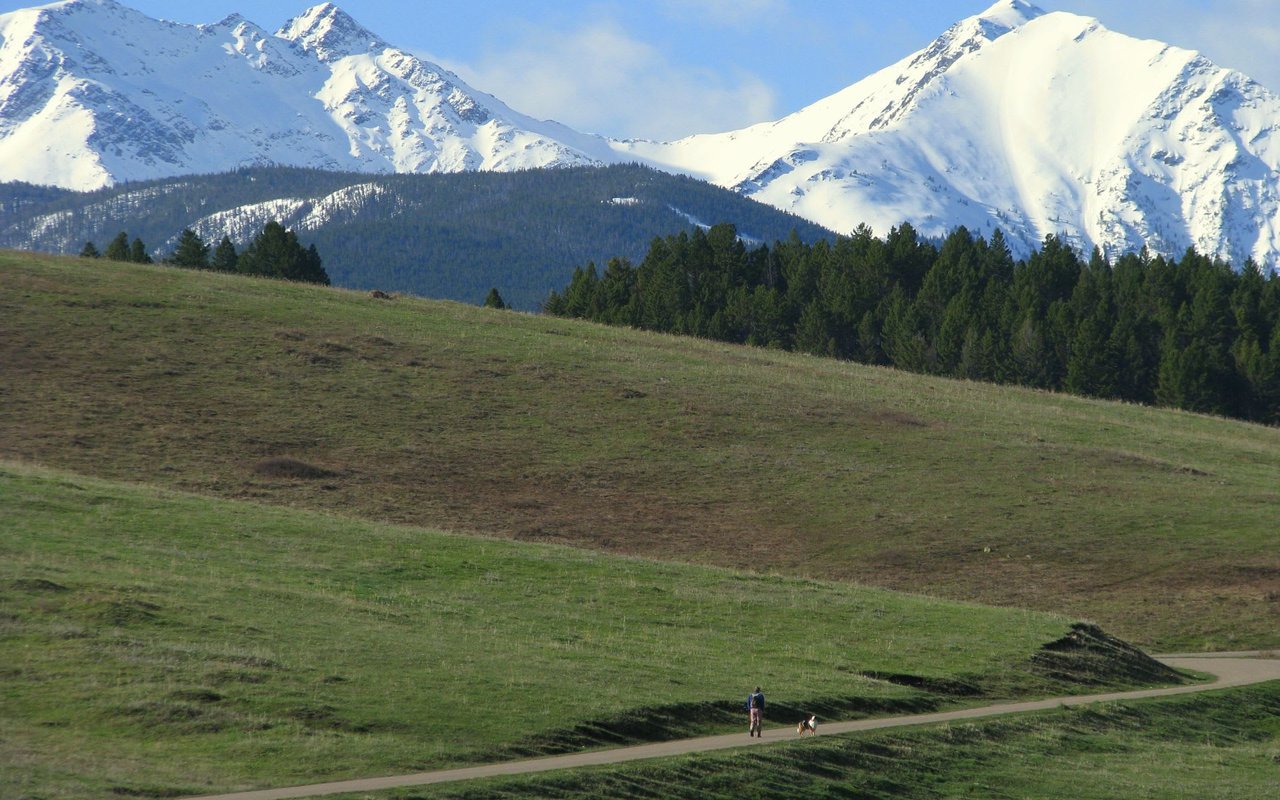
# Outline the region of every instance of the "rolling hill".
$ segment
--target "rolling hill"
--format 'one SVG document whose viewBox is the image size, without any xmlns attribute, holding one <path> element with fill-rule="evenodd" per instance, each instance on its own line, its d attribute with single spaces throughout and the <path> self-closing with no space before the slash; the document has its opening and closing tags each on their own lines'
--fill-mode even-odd
<svg viewBox="0 0 1280 800">
<path fill-rule="evenodd" d="M 0 601 L 5 715 L 0 716 L 0 794 L 38 798 L 159 797 L 391 773 L 739 729 L 741 695 L 750 682 L 770 686 L 772 722 L 815 710 L 828 720 L 973 704 L 987 700 L 1170 681 L 1143 657 L 1074 617 L 1086 616 L 1161 648 L 1274 647 L 1278 603 L 1271 519 L 1278 431 L 1219 419 L 929 378 L 851 364 L 462 305 L 143 265 L 0 251 Z M 415 791 L 415 796 L 705 796 L 728 788 L 776 797 L 742 778 L 761 769 L 813 788 L 873 787 L 884 796 L 995 784 L 1105 798 L 1108 787 L 1072 774 L 1102 767 L 1133 785 L 1248 794 L 1271 784 L 1272 687 L 1207 697 L 781 746 L 763 751 Z"/>
<path fill-rule="evenodd" d="M 848 585 L 651 562 L 545 545 L 483 539 L 244 502 L 213 499 L 0 461 L 0 507 L 7 521 L 0 554 L 5 696 L 0 753 L 0 793 L 6 797 L 167 797 L 476 763 L 739 729 L 746 680 L 770 686 L 772 720 L 782 720 L 807 707 L 829 718 L 926 711 L 1004 697 L 1171 681 L 1168 672 L 1126 674 L 1116 652 L 1045 649 L 1072 634 L 1067 619 L 1049 615 L 947 602 Z"/>
<path fill-rule="evenodd" d="M 1280 611 L 1273 529 L 1280 430 L 1178 412 L 914 375 L 828 360 L 452 304 L 314 288 L 168 268 L 7 253 L 0 257 L 3 385 L 3 456 L 107 478 L 376 520 L 796 576 L 843 580 L 1088 618 L 1133 641 L 1166 649 L 1273 647 Z M 307 466 L 297 473 L 271 471 L 271 460 L 285 457 Z"/>
</svg>

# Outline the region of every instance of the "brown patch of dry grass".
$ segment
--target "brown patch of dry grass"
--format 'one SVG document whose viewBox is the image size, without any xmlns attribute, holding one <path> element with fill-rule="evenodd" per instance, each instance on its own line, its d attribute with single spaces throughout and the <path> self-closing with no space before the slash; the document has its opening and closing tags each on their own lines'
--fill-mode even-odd
<svg viewBox="0 0 1280 800">
<path fill-rule="evenodd" d="M 332 477 L 339 473 L 287 456 L 278 456 L 261 460 L 254 465 L 253 470 L 254 474 L 262 477 L 307 480 L 314 480 Z"/>
</svg>

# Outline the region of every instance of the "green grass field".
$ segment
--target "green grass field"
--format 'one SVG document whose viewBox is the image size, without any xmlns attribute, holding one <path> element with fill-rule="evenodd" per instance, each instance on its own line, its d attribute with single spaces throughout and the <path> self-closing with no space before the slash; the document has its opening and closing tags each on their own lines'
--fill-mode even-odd
<svg viewBox="0 0 1280 800">
<path fill-rule="evenodd" d="M 114 794 L 153 796 L 383 774 L 617 743 L 742 729 L 741 701 L 756 683 L 766 687 L 780 720 L 811 708 L 828 718 L 923 710 L 1002 697 L 1048 694 L 1065 689 L 1031 664 L 1042 645 L 1067 633 L 1067 621 L 1040 613 L 988 608 L 840 584 L 652 562 L 559 547 L 469 537 L 169 492 L 8 464 L 0 466 L 0 514 L 6 520 L 0 555 L 4 666 L 0 796 L 56 799 Z M 863 674 L 913 675 L 931 682 L 919 690 Z"/>
<path fill-rule="evenodd" d="M 1226 420 L 905 374 L 851 364 L 402 297 L 393 298 L 155 267 L 0 252 L 0 796 L 25 798 L 157 797 L 401 772 L 741 728 L 740 699 L 759 683 L 781 713 L 852 717 L 1058 693 L 1040 649 L 1082 618 L 1154 649 L 1234 649 L 1280 645 L 1280 555 L 1273 547 L 1280 431 Z M 1142 786 L 1167 786 L 1162 760 L 1214 763 L 1215 751 L 1195 741 L 1136 733 L 1119 722 L 1062 734 L 1059 719 L 981 724 L 1002 742 L 989 760 L 936 733 L 820 741 L 809 749 L 666 763 L 440 791 L 550 796 L 667 796 L 669 785 L 702 786 L 701 796 L 753 796 L 736 767 L 755 759 L 833 795 L 966 797 L 977 780 L 1021 798 L 1072 785 L 1070 764 L 1102 763 Z M 1269 747 L 1265 724 L 1228 710 L 1274 687 L 1222 695 L 1219 727 L 1254 726 L 1219 755 L 1251 763 Z M 1090 652 L 1061 660 L 1080 688 L 1158 681 Z M 918 763 L 896 747 L 961 759 L 905 778 L 892 765 Z M 1168 734 L 1189 706 L 1173 705 L 1150 719 Z M 1241 767 L 1238 797 L 1264 772 Z"/>
<path fill-rule="evenodd" d="M 972 797 L 987 800 L 1130 800 L 1141 797 L 1163 800 L 1254 800 L 1274 795 L 1280 747 L 1280 686 L 1272 685 L 1200 697 L 1098 707 L 908 731 L 824 738 L 759 750 L 681 758 L 623 766 L 559 772 L 541 776 L 399 790 L 361 795 L 337 795 L 333 800 L 511 800 L 529 797 L 572 799 L 606 797 L 628 800 L 659 797 L 674 800 L 787 800 L 798 797 L 834 797 L 867 800 L 940 800 Z"/>
<path fill-rule="evenodd" d="M 0 455 L 92 475 L 392 522 L 804 577 L 844 580 L 1093 619 L 1117 634 L 1157 649 L 1231 649 L 1280 645 L 1280 551 L 1273 546 L 1280 430 L 1220 419 L 1001 387 L 934 379 L 827 360 L 408 298 L 377 300 L 363 294 L 154 267 L 0 252 Z M 289 478 L 264 467 L 264 461 L 282 455 L 318 468 L 311 479 Z"/>
</svg>

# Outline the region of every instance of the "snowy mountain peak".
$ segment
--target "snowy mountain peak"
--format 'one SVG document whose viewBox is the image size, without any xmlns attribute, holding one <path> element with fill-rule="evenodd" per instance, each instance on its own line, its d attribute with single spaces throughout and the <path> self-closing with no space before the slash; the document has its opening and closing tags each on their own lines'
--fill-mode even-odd
<svg viewBox="0 0 1280 800">
<path fill-rule="evenodd" d="M 1001 0 L 977 16 L 977 18 L 991 22 L 1007 31 L 1019 27 L 1036 18 L 1043 16 L 1046 12 L 1025 0 Z"/>
<path fill-rule="evenodd" d="M 1052 233 L 1085 252 L 1097 245 L 1109 255 L 1146 248 L 1177 255 L 1189 246 L 1240 265 L 1249 257 L 1272 269 L 1280 259 L 1280 98 L 1241 74 L 1220 68 L 1193 51 L 1114 33 L 1093 18 L 1041 10 L 1027 0 L 1003 0 L 951 26 L 923 49 L 783 119 L 667 143 L 605 140 L 520 114 L 441 68 L 389 45 L 329 1 L 310 8 L 272 35 L 237 14 L 216 24 L 195 26 L 155 20 L 114 0 L 64 0 L 0 15 L 0 179 L 91 190 L 111 183 L 268 164 L 370 172 L 502 171 L 635 160 L 705 179 L 844 233 L 865 222 L 881 234 L 905 221 L 933 237 L 961 226 L 988 236 L 999 228 L 1016 252 L 1026 254 Z"/>
<path fill-rule="evenodd" d="M 873 93 L 872 105 L 883 102 L 883 107 L 869 124 L 872 129 L 887 128 L 901 119 L 915 107 L 917 99 L 958 62 L 1011 32 L 1042 16 L 1046 13 L 1025 0 L 1001 0 L 982 13 L 957 22 L 924 49 L 889 69 L 897 73 L 893 78 L 893 87 L 905 87 L 904 92 L 892 87 L 888 94 L 895 95 L 885 99 L 884 92 Z M 847 120 L 839 127 L 850 130 L 851 120 Z"/>
<path fill-rule="evenodd" d="M 1154 253 L 1179 256 L 1188 246 L 1239 265 L 1249 258 L 1274 270 L 1280 259 L 1280 98 L 1238 73 L 1222 69 L 1195 52 L 1113 32 L 1094 19 L 1064 12 L 1045 13 L 1024 0 L 1003 0 L 979 15 L 961 20 L 920 51 L 785 118 L 737 131 L 691 137 L 667 144 L 635 142 L 617 145 L 653 163 L 704 178 L 844 233 L 864 222 L 881 234 L 906 221 L 928 236 L 944 236 L 957 226 L 989 236 L 999 229 L 1017 254 L 1026 255 L 1052 233 L 1086 254 L 1096 245 L 1109 257 L 1147 247 Z"/>
<path fill-rule="evenodd" d="M 329 62 L 352 55 L 383 50 L 388 46 L 381 38 L 364 28 L 353 18 L 333 3 L 326 2 L 312 7 L 288 22 L 276 33 L 278 37 L 295 42 L 305 51 L 314 53 L 321 61 Z"/>
<path fill-rule="evenodd" d="M 388 45 L 330 2 L 313 6 L 273 35 L 236 13 L 214 24 L 192 25 L 155 20 L 114 0 L 65 0 L 0 16 L 0 179 L 88 190 L 119 182 L 268 164 L 370 172 L 451 172 L 483 169 L 499 171 L 620 161 L 606 140 L 526 117 L 472 88 L 447 71 Z"/>
</svg>

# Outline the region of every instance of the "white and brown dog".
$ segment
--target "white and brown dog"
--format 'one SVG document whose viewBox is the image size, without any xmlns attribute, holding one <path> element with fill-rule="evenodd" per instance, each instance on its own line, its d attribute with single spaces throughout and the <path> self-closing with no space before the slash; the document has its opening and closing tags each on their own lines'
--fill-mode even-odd
<svg viewBox="0 0 1280 800">
<path fill-rule="evenodd" d="M 816 736 L 816 728 L 817 722 L 816 715 L 812 715 L 800 721 L 797 728 L 798 735 L 802 736 L 808 733 Z"/>
</svg>

